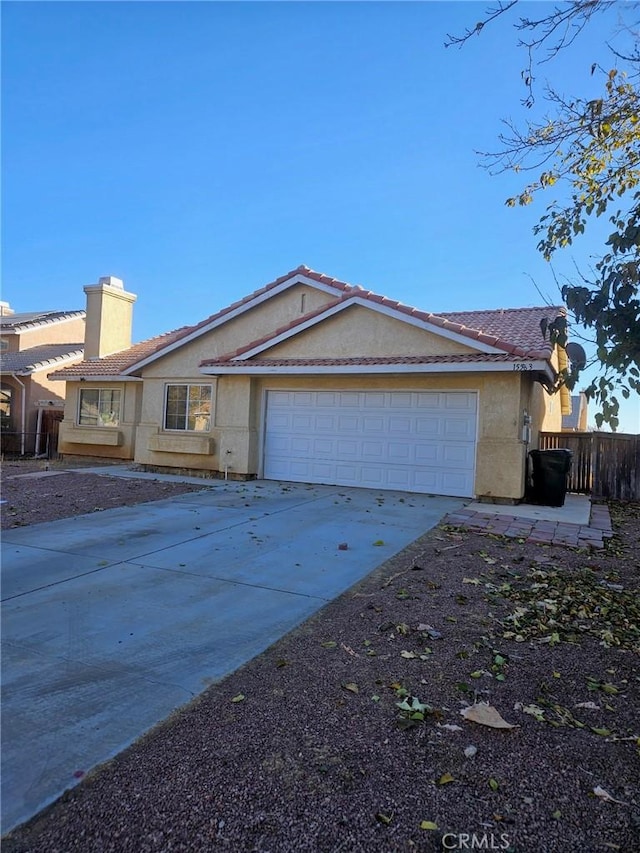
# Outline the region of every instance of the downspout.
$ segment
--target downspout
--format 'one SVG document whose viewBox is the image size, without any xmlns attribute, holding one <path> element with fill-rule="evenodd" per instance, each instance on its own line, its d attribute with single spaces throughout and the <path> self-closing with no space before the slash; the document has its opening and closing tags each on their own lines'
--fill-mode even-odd
<svg viewBox="0 0 640 853">
<path fill-rule="evenodd" d="M 20 380 L 16 374 L 13 374 L 13 378 L 18 382 L 22 389 L 21 398 L 21 456 L 25 456 L 25 450 L 26 438 L 25 434 L 26 422 L 26 385 Z"/>
<path fill-rule="evenodd" d="M 35 449 L 35 457 L 38 457 L 40 454 L 40 448 L 42 425 L 42 421 L 43 409 L 38 407 L 37 422 L 36 430 Z"/>
</svg>

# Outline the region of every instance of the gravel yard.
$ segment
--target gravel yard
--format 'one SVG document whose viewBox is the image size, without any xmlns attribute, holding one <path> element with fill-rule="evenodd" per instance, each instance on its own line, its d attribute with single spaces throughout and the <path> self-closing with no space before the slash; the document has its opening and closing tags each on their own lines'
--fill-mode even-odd
<svg viewBox="0 0 640 853">
<path fill-rule="evenodd" d="M 611 506 L 615 535 L 601 552 L 546 546 L 443 526 L 426 534 L 324 610 L 93 773 L 50 808 L 3 839 L 3 853 L 144 853 L 148 851 L 298 853 L 312 851 L 335 853 L 493 849 L 540 853 L 640 851 L 640 505 Z M 40 478 L 15 478 L 12 464 L 4 464 L 2 527 L 28 524 L 196 490 L 196 486 L 67 472 Z M 500 729 L 473 720 L 493 707 Z"/>
</svg>

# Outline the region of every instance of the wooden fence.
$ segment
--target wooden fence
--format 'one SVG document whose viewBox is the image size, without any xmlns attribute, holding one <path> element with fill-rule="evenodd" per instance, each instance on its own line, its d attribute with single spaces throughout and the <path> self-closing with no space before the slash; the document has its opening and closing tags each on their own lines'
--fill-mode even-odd
<svg viewBox="0 0 640 853">
<path fill-rule="evenodd" d="M 566 448 L 572 451 L 572 466 L 568 484 L 568 491 L 589 494 L 595 498 L 608 498 L 620 500 L 640 500 L 640 435 L 597 432 L 587 433 L 560 433 L 540 432 L 540 450 Z"/>
</svg>

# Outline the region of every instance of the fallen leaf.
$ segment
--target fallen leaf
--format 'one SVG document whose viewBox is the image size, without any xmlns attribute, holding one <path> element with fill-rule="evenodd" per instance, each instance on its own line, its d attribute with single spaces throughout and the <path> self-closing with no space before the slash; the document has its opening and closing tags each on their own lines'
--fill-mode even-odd
<svg viewBox="0 0 640 853">
<path fill-rule="evenodd" d="M 384 825 L 389 825 L 392 820 L 393 815 L 387 815 L 380 812 L 375 815 L 376 820 Z"/>
<path fill-rule="evenodd" d="M 522 703 L 518 702 L 514 705 L 514 709 L 522 712 L 532 716 L 536 719 L 541 722 L 545 721 L 544 710 L 538 706 L 533 703 L 525 707 Z"/>
<path fill-rule="evenodd" d="M 473 745 L 468 745 L 464 750 L 464 754 L 466 758 L 473 758 L 477 753 L 477 747 Z"/>
<path fill-rule="evenodd" d="M 445 730 L 456 732 L 461 731 L 464 729 L 463 728 L 457 725 L 453 724 L 438 724 L 438 728 L 447 729 Z"/>
<path fill-rule="evenodd" d="M 326 641 L 322 643 L 321 644 L 323 648 L 333 648 L 337 646 L 337 642 L 335 641 Z"/>
<path fill-rule="evenodd" d="M 357 684 L 353 682 L 350 682 L 342 684 L 343 688 L 350 692 L 355 693 L 355 694 L 359 693 L 359 689 Z"/>
<path fill-rule="evenodd" d="M 618 800 L 614 798 L 604 789 L 600 786 L 596 786 L 593 790 L 593 794 L 594 794 L 601 799 L 606 802 L 616 803 L 618 804 L 627 805 L 622 801 Z"/>
<path fill-rule="evenodd" d="M 460 714 L 466 719 L 493 728 L 510 729 L 518 726 L 511 724 L 504 720 L 496 709 L 487 703 L 476 703 L 460 711 Z"/>
<path fill-rule="evenodd" d="M 580 708 L 596 710 L 600 710 L 599 706 L 595 703 L 590 701 L 586 702 L 577 703 L 574 707 L 576 708 Z"/>
<path fill-rule="evenodd" d="M 422 820 L 419 827 L 423 830 L 430 830 L 434 831 L 438 829 L 438 825 L 432 821 Z"/>
<path fill-rule="evenodd" d="M 238 694 L 234 697 L 231 700 L 232 703 L 237 703 L 241 702 L 245 699 L 245 695 L 241 693 L 239 694 Z"/>
<path fill-rule="evenodd" d="M 450 773 L 446 772 L 448 773 L 443 774 L 438 781 L 438 785 L 443 785 L 448 784 L 455 781 L 454 777 Z"/>
<path fill-rule="evenodd" d="M 402 658 L 408 659 L 412 659 L 416 658 L 416 654 L 414 652 L 406 650 L 402 650 L 400 654 Z"/>
<path fill-rule="evenodd" d="M 385 544 L 383 540 L 377 540 L 372 544 L 375 546 L 382 546 Z"/>
<path fill-rule="evenodd" d="M 499 784 L 494 778 L 490 778 L 488 783 L 490 787 L 493 791 L 497 791 L 499 788 Z"/>
</svg>

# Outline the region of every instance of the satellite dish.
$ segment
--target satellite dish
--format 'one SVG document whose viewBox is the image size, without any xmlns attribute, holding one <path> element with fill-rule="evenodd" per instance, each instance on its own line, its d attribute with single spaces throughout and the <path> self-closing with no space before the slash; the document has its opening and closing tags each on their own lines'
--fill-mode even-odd
<svg viewBox="0 0 640 853">
<path fill-rule="evenodd" d="M 586 354 L 582 346 L 573 342 L 567 344 L 566 349 L 567 355 L 571 363 L 579 370 L 583 369 L 586 365 Z"/>
</svg>

